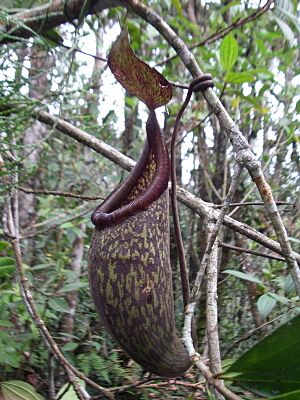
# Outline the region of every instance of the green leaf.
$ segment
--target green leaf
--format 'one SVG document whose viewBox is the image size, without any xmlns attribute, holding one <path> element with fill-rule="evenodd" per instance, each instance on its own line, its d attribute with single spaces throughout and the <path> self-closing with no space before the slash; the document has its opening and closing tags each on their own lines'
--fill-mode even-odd
<svg viewBox="0 0 300 400">
<path fill-rule="evenodd" d="M 129 42 L 127 29 L 123 29 L 111 49 L 108 56 L 108 65 L 115 77 L 130 94 L 137 97 L 146 104 L 149 109 L 154 109 L 168 103 L 172 96 L 172 89 L 169 83 L 156 69 L 152 68 L 137 57 L 131 47 Z"/>
<path fill-rule="evenodd" d="M 255 76 L 250 72 L 244 71 L 246 72 L 230 72 L 225 75 L 224 80 L 226 83 L 241 84 L 247 82 L 252 82 L 255 80 Z"/>
<path fill-rule="evenodd" d="M 31 385 L 25 382 L 16 380 L 11 380 L 13 381 L 8 381 L 1 383 L 1 389 L 5 400 L 41 400 L 42 398 Z"/>
<path fill-rule="evenodd" d="M 84 287 L 88 286 L 88 283 L 86 282 L 76 282 L 74 283 L 70 283 L 63 286 L 59 291 L 61 293 L 63 293 L 77 290 Z"/>
<path fill-rule="evenodd" d="M 269 400 L 299 400 L 300 398 L 300 390 L 295 390 L 297 391 L 294 391 L 286 393 L 270 398 Z"/>
<path fill-rule="evenodd" d="M 183 14 L 182 6 L 180 0 L 172 0 L 172 3 L 176 10 L 179 16 L 182 16 Z"/>
<path fill-rule="evenodd" d="M 63 38 L 55 28 L 53 28 L 42 32 L 42 34 L 43 38 L 51 45 L 55 47 L 56 46 L 61 43 L 63 43 Z"/>
<path fill-rule="evenodd" d="M 252 275 L 247 274 L 243 272 L 234 270 L 226 270 L 221 272 L 224 273 L 232 275 L 241 279 L 256 283 L 261 286 L 264 287 L 265 287 L 262 281 L 258 278 Z"/>
<path fill-rule="evenodd" d="M 0 277 L 6 277 L 12 274 L 15 270 L 15 261 L 13 258 L 7 257 L 0 257 Z"/>
<path fill-rule="evenodd" d="M 269 297 L 270 296 L 273 298 L 278 302 L 283 304 L 288 305 L 290 301 L 289 300 L 287 297 L 280 295 L 279 295 L 275 293 L 269 293 Z"/>
<path fill-rule="evenodd" d="M 238 44 L 233 35 L 234 34 L 228 34 L 223 40 L 220 47 L 220 59 L 221 65 L 223 69 L 224 70 L 228 72 L 232 69 L 233 65 L 236 63 L 238 56 L 239 49 Z"/>
<path fill-rule="evenodd" d="M 291 275 L 290 273 L 286 278 L 285 276 L 284 283 L 284 290 L 286 294 L 288 294 L 295 290 L 295 286 Z"/>
<path fill-rule="evenodd" d="M 73 342 L 70 342 L 66 344 L 61 348 L 65 351 L 72 351 L 78 347 L 78 344 Z"/>
<path fill-rule="evenodd" d="M 0 257 L 0 266 L 15 266 L 15 260 L 13 258 L 9 257 Z"/>
<path fill-rule="evenodd" d="M 230 366 L 226 373 L 240 373 L 238 377 L 229 379 L 237 382 L 240 386 L 257 394 L 266 397 L 275 396 L 300 389 L 300 365 L 299 361 L 300 357 L 300 315 L 284 324 L 249 350 Z"/>
<path fill-rule="evenodd" d="M 69 311 L 70 307 L 66 300 L 62 298 L 58 298 L 52 297 L 54 298 L 50 298 L 48 303 L 50 308 L 53 310 L 60 312 L 64 312 L 64 313 Z"/>
<path fill-rule="evenodd" d="M 78 400 L 78 397 L 72 385 L 68 383 L 66 383 L 59 391 L 57 394 L 56 398 L 62 400 Z M 81 380 L 79 380 L 80 385 L 84 388 L 85 388 L 85 382 Z"/>
<path fill-rule="evenodd" d="M 0 241 L 0 251 L 2 251 L 6 249 L 10 246 L 10 243 L 5 241 Z"/>
<path fill-rule="evenodd" d="M 7 267 L 0 267 L 0 278 L 5 278 L 9 276 L 14 272 L 15 272 L 16 268 L 11 266 Z"/>
<path fill-rule="evenodd" d="M 265 318 L 269 315 L 276 304 L 277 303 L 276 299 L 269 295 L 271 294 L 267 293 L 259 297 L 258 301 L 257 302 L 257 306 L 259 313 L 263 319 L 267 319 Z"/>
</svg>

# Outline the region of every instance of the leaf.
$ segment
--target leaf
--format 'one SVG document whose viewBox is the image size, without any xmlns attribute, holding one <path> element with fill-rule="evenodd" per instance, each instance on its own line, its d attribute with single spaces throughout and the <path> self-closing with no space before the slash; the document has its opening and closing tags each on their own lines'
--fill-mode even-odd
<svg viewBox="0 0 300 400">
<path fill-rule="evenodd" d="M 235 378 L 234 376 L 229 379 L 235 381 L 240 386 L 261 396 L 269 397 L 297 390 L 299 390 L 300 384 L 300 365 L 299 361 L 300 357 L 300 315 L 290 320 L 254 346 L 231 365 L 225 373 L 241 373 Z"/>
<path fill-rule="evenodd" d="M 88 14 L 90 9 L 91 4 L 91 0 L 84 0 L 84 2 L 82 6 L 78 20 L 78 26 L 82 27 L 85 18 Z"/>
<path fill-rule="evenodd" d="M 5 241 L 0 241 L 0 251 L 2 251 L 11 245 L 10 244 L 10 243 Z"/>
<path fill-rule="evenodd" d="M 223 40 L 220 47 L 220 59 L 221 65 L 224 70 L 228 72 L 230 71 L 237 60 L 238 56 L 239 49 L 238 44 L 233 35 L 234 34 L 228 34 Z"/>
<path fill-rule="evenodd" d="M 76 282 L 74 283 L 70 283 L 63 286 L 59 291 L 60 293 L 71 292 L 69 291 L 74 291 L 87 286 L 89 284 L 86 282 Z"/>
<path fill-rule="evenodd" d="M 239 84 L 247 82 L 252 82 L 255 80 L 255 76 L 250 72 L 245 71 L 243 72 L 230 72 L 225 75 L 224 81 L 228 83 Z"/>
<path fill-rule="evenodd" d="M 15 261 L 13 258 L 7 257 L 0 257 L 0 277 L 6 277 L 12 274 L 15 270 Z"/>
<path fill-rule="evenodd" d="M 257 302 L 257 306 L 259 313 L 263 319 L 267 319 L 265 318 L 269 315 L 276 304 L 277 303 L 276 299 L 269 295 L 271 294 L 267 293 L 261 296 L 260 296 Z"/>
<path fill-rule="evenodd" d="M 49 307 L 53 310 L 60 312 L 68 312 L 70 308 L 70 307 L 66 300 L 62 298 L 50 298 L 49 301 Z"/>
<path fill-rule="evenodd" d="M 263 287 L 264 287 L 264 285 L 262 281 L 258 278 L 252 275 L 247 274 L 240 271 L 232 270 L 226 270 L 221 272 L 224 273 L 232 275 L 241 279 L 253 282 L 258 284 Z"/>
<path fill-rule="evenodd" d="M 72 351 L 78 347 L 78 344 L 73 342 L 70 342 L 66 344 L 61 348 L 65 351 Z"/>
<path fill-rule="evenodd" d="M 62 400 L 78 400 L 78 397 L 72 385 L 68 383 L 64 384 L 57 394 L 56 398 Z M 85 388 L 85 382 L 81 380 L 79 380 L 80 385 L 84 388 Z"/>
<path fill-rule="evenodd" d="M 152 68 L 142 61 L 138 59 L 131 47 L 129 42 L 127 29 L 123 29 L 121 33 L 113 45 L 108 56 L 108 64 L 115 77 L 122 86 L 132 95 L 137 97 L 146 104 L 149 109 L 154 109 L 168 103 L 172 96 L 172 89 L 169 83 L 156 69 Z"/>
<path fill-rule="evenodd" d="M 16 380 L 11 380 L 13 381 L 8 381 L 1 383 L 1 389 L 5 400 L 41 400 L 42 398 L 31 385 L 25 382 Z"/>
<path fill-rule="evenodd" d="M 294 33 L 287 23 L 281 19 L 275 16 L 273 16 L 273 18 L 276 22 L 280 28 L 282 32 L 288 41 L 290 46 L 292 47 L 294 43 L 295 39 Z"/>
<path fill-rule="evenodd" d="M 9 257 L 0 257 L 0 266 L 15 266 L 15 260 L 13 258 Z"/>
<path fill-rule="evenodd" d="M 42 33 L 43 38 L 51 45 L 57 46 L 58 44 L 63 43 L 63 39 L 62 37 L 56 29 L 52 28 L 52 29 L 47 30 Z"/>
<path fill-rule="evenodd" d="M 300 390 L 295 390 L 297 391 L 294 391 L 282 394 L 281 395 L 270 398 L 269 400 L 299 400 L 300 398 Z"/>
<path fill-rule="evenodd" d="M 15 266 L 0 266 L 0 277 L 6 277 L 11 275 L 15 270 Z"/>
<path fill-rule="evenodd" d="M 291 275 L 290 273 L 289 275 L 285 277 L 284 282 L 284 290 L 286 294 L 288 294 L 295 290 L 295 286 Z"/>
<path fill-rule="evenodd" d="M 179 16 L 183 16 L 183 12 L 182 7 L 180 0 L 172 0 L 172 3 L 176 10 Z"/>
</svg>

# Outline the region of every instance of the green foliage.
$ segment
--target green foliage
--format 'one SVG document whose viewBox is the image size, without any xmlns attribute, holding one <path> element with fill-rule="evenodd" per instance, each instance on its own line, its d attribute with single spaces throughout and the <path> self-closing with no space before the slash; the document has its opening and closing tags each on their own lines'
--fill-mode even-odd
<svg viewBox="0 0 300 400">
<path fill-rule="evenodd" d="M 300 356 L 300 338 L 299 334 L 300 324 L 300 316 L 289 321 L 276 330 L 253 347 L 232 364 L 226 372 L 224 378 L 228 375 L 228 379 L 238 382 L 239 385 L 261 396 L 275 396 L 279 394 L 285 394 L 297 390 L 300 384 L 300 366 L 298 361 Z"/>
<path fill-rule="evenodd" d="M 64 400 L 77 400 L 78 398 L 78 397 L 74 389 L 73 385 L 69 384 L 71 383 L 66 383 L 65 385 L 61 387 L 61 388 L 58 392 L 56 397 L 61 399 Z M 80 380 L 79 379 L 80 386 L 84 388 L 86 386 L 84 381 Z"/>
<path fill-rule="evenodd" d="M 111 386 L 120 384 L 123 381 L 130 376 L 130 371 L 126 371 L 121 365 L 120 359 L 118 353 L 114 349 L 108 357 L 102 356 L 94 352 L 95 351 L 85 354 L 81 354 L 77 356 L 77 361 L 79 365 L 81 370 L 88 376 L 92 374 L 93 375 L 97 376 L 101 383 Z"/>
<path fill-rule="evenodd" d="M 8 381 L 0 383 L 0 389 L 3 395 L 4 399 L 5 400 L 41 400 L 42 398 L 31 385 L 25 382 L 20 381 L 16 380 L 11 380 L 13 381 Z"/>
<path fill-rule="evenodd" d="M 237 60 L 239 51 L 239 47 L 237 42 L 235 39 L 233 34 L 228 34 L 223 40 L 220 47 L 220 60 L 222 68 L 227 72 L 230 72 L 232 69 Z"/>
</svg>

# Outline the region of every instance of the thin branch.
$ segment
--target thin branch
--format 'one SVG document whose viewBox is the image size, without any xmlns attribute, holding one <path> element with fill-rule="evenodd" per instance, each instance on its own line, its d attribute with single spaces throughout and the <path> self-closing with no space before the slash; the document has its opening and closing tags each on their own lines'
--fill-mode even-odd
<svg viewBox="0 0 300 400">
<path fill-rule="evenodd" d="M 254 334 L 262 329 L 263 329 L 269 325 L 273 324 L 273 323 L 282 318 L 282 315 L 281 315 L 271 320 L 266 322 L 258 327 L 251 330 L 241 337 L 236 340 L 225 350 L 224 355 L 225 356 L 232 350 L 236 348 L 237 345 L 243 341 L 247 340 L 249 338 Z"/>
<path fill-rule="evenodd" d="M 218 282 L 218 246 L 214 244 L 211 254 L 210 261 L 208 264 L 207 268 L 206 313 L 206 317 L 207 321 L 206 328 L 209 352 L 209 357 L 211 370 L 214 375 L 218 374 L 222 371 L 221 364 L 221 358 L 219 341 L 218 324 L 218 307 L 217 300 L 218 296 L 217 292 Z M 219 399 L 219 398 L 223 399 L 223 397 L 216 393 L 216 398 Z M 207 228 L 211 231 L 213 231 L 213 225 Z"/>
<path fill-rule="evenodd" d="M 219 245 L 221 247 L 236 251 L 238 252 L 242 252 L 258 256 L 262 257 L 276 260 L 281 261 L 285 261 L 285 258 L 273 255 L 272 255 L 257 251 L 248 249 L 245 249 L 245 248 L 227 244 L 223 242 L 220 242 Z"/>
<path fill-rule="evenodd" d="M 39 194 L 48 195 L 59 196 L 77 198 L 83 200 L 104 200 L 104 198 L 99 196 L 87 196 L 79 195 L 69 192 L 54 191 L 48 190 L 35 190 L 28 188 L 17 186 L 16 188 L 21 191 L 30 194 Z"/>
<path fill-rule="evenodd" d="M 230 204 L 230 207 L 250 206 L 254 206 L 252 205 L 259 206 L 264 206 L 264 202 L 254 201 L 253 202 L 249 202 L 233 203 Z M 296 204 L 288 202 L 282 201 L 276 201 L 276 205 L 289 205 L 294 207 L 295 205 Z M 213 206 L 215 209 L 222 208 L 223 205 L 218 204 Z"/>
</svg>

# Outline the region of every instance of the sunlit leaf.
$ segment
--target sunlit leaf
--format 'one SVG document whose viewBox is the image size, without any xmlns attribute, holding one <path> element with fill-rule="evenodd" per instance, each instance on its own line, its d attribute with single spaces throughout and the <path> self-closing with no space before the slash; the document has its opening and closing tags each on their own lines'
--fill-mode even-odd
<svg viewBox="0 0 300 400">
<path fill-rule="evenodd" d="M 179 16 L 182 16 L 183 14 L 182 6 L 180 0 L 172 0 L 172 3 L 176 10 Z"/>
<path fill-rule="evenodd" d="M 220 59 L 221 65 L 224 70 L 228 72 L 230 71 L 237 60 L 238 56 L 239 49 L 238 44 L 233 35 L 234 34 L 228 34 L 223 40 L 220 47 Z"/>
<path fill-rule="evenodd" d="M 156 70 L 152 68 L 138 58 L 133 51 L 129 42 L 127 29 L 123 29 L 121 33 L 112 47 L 108 57 L 108 64 L 112 72 L 116 78 L 129 93 L 137 97 L 147 105 L 149 109 L 154 109 L 168 103 L 172 96 L 172 88 L 168 81 Z"/>
<path fill-rule="evenodd" d="M 252 73 L 245 71 L 241 72 L 230 72 L 225 75 L 224 80 L 225 82 L 230 83 L 236 84 L 240 84 L 248 82 L 252 82 L 255 80 L 255 76 Z"/>
</svg>

